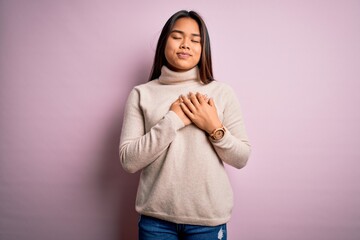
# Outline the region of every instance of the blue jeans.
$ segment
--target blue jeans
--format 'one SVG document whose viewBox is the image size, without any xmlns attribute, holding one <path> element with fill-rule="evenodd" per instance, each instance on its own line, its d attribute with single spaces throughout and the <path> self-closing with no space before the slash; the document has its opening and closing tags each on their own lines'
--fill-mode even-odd
<svg viewBox="0 0 360 240">
<path fill-rule="evenodd" d="M 226 224 L 221 225 L 212 227 L 212 226 L 189 225 L 187 224 L 178 224 L 143 215 L 141 214 L 139 224 L 139 240 L 227 240 L 227 235 Z"/>
</svg>

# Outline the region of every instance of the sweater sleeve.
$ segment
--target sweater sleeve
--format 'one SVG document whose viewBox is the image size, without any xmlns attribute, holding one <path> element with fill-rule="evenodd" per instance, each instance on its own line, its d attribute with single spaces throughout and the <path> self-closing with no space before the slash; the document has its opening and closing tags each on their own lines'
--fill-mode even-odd
<svg viewBox="0 0 360 240">
<path fill-rule="evenodd" d="M 234 167 L 239 169 L 245 166 L 250 155 L 251 148 L 248 139 L 245 129 L 241 111 L 240 109 L 240 105 L 234 92 L 232 89 L 228 88 L 228 91 L 223 95 L 223 99 L 227 99 L 223 112 L 223 124 L 227 130 L 224 136 L 221 140 L 214 140 L 210 138 L 215 150 L 222 161 Z"/>
<path fill-rule="evenodd" d="M 162 119 L 147 132 L 145 129 L 145 120 L 140 104 L 140 94 L 137 89 L 133 89 L 130 93 L 125 107 L 124 116 L 119 148 L 120 161 L 124 169 L 130 173 L 134 173 L 145 167 L 157 159 L 157 157 L 163 153 L 174 139 L 177 131 L 184 126 L 184 124 L 174 111 L 168 111 Z"/>
</svg>

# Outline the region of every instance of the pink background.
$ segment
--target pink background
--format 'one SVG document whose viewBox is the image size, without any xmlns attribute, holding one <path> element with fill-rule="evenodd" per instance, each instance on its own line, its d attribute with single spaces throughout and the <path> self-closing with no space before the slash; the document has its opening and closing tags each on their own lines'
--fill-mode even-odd
<svg viewBox="0 0 360 240">
<path fill-rule="evenodd" d="M 244 240 L 310 240 L 360 240 L 360 54 L 360 2 L 356 0 L 260 1 L 169 1 L 165 0 L 149 1 L 90 1 L 0 0 L 0 7 L 0 230 L 0 240 L 65 239 L 89 240 L 136 239 L 137 229 L 137 215 L 134 210 L 138 174 L 131 175 L 122 170 L 118 157 L 118 146 L 125 100 L 131 88 L 147 80 L 160 30 L 170 15 L 181 9 L 193 9 L 199 11 L 207 23 L 212 41 L 215 78 L 234 87 L 241 103 L 253 150 L 248 166 L 240 171 L 228 167 L 235 194 L 236 201 L 232 219 L 229 224 L 229 239 Z"/>
</svg>

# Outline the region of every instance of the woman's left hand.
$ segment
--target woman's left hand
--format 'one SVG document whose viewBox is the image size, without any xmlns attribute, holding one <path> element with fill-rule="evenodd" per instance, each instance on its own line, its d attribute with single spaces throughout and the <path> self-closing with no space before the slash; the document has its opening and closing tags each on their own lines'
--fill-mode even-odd
<svg viewBox="0 0 360 240">
<path fill-rule="evenodd" d="M 208 99 L 203 95 L 199 93 L 193 94 L 195 93 L 190 92 L 188 98 L 182 95 L 180 98 L 182 101 L 180 105 L 183 111 L 187 116 L 196 126 L 210 134 L 214 130 L 223 126 L 218 116 L 215 104 L 212 98 Z"/>
</svg>

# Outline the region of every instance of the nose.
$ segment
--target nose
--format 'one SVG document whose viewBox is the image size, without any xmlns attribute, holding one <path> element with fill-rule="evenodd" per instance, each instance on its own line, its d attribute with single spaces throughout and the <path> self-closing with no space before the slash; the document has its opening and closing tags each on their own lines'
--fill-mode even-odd
<svg viewBox="0 0 360 240">
<path fill-rule="evenodd" d="M 185 40 L 181 43 L 180 48 L 183 49 L 190 49 L 189 45 L 187 41 L 188 40 Z"/>
</svg>

